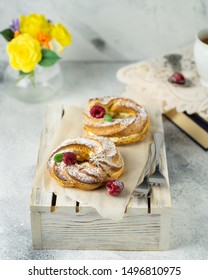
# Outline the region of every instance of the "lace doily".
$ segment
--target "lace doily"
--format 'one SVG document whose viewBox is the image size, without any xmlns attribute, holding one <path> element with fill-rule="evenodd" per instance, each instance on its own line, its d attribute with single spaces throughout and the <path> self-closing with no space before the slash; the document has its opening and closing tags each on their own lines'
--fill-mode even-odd
<svg viewBox="0 0 208 280">
<path fill-rule="evenodd" d="M 136 92 L 140 97 L 141 103 L 145 103 L 149 104 L 156 103 L 161 107 L 163 113 L 175 108 L 177 112 L 186 112 L 189 114 L 197 113 L 206 120 L 208 120 L 208 88 L 201 85 L 199 76 L 198 76 L 193 59 L 192 50 L 192 45 L 166 55 L 162 57 L 128 65 L 118 70 L 117 75 L 118 80 L 126 84 L 127 85 L 126 90 L 128 95 Z M 184 87 L 168 82 L 168 78 L 176 71 L 182 72 L 186 78 L 190 79 L 193 84 L 189 87 Z"/>
</svg>

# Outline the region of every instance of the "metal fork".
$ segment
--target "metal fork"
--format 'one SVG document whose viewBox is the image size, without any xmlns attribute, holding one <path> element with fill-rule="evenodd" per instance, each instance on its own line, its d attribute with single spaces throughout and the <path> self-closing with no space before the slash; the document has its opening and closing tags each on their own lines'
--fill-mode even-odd
<svg viewBox="0 0 208 280">
<path fill-rule="evenodd" d="M 149 155 L 147 163 L 145 169 L 145 175 L 143 180 L 139 185 L 137 181 L 137 183 L 133 193 L 133 196 L 141 197 L 146 198 L 150 196 L 151 192 L 151 191 L 148 179 L 150 170 L 151 168 L 151 164 L 152 164 L 155 153 L 155 144 L 153 143 L 152 142 L 149 148 Z"/>
<path fill-rule="evenodd" d="M 155 185 L 159 186 L 165 184 L 166 184 L 166 180 L 164 176 L 160 171 L 159 165 L 159 161 L 156 166 L 155 171 L 149 176 L 148 181 L 150 186 Z"/>
<path fill-rule="evenodd" d="M 150 185 L 148 180 L 148 176 L 147 174 L 144 178 L 144 179 L 141 184 L 136 187 L 133 193 L 134 196 L 140 197 L 144 197 L 146 198 L 150 196 L 151 192 Z"/>
<path fill-rule="evenodd" d="M 140 197 L 149 198 L 151 195 L 153 186 L 157 186 L 160 187 L 160 185 L 166 184 L 166 180 L 164 176 L 160 171 L 159 167 L 159 163 L 157 163 L 155 170 L 152 174 L 148 176 L 148 175 L 145 176 L 143 181 L 140 185 L 136 187 L 134 193 L 132 193 L 138 197 Z"/>
<path fill-rule="evenodd" d="M 155 160 L 156 166 L 154 172 L 149 176 L 148 180 L 149 186 L 150 184 L 150 189 L 152 189 L 152 186 L 155 185 L 160 186 L 158 185 L 165 184 L 166 182 L 166 180 L 162 173 L 160 171 L 160 164 L 162 159 L 161 158 L 161 149 L 164 141 L 164 137 L 163 133 L 159 132 L 155 132 L 154 135 L 155 151 Z"/>
</svg>

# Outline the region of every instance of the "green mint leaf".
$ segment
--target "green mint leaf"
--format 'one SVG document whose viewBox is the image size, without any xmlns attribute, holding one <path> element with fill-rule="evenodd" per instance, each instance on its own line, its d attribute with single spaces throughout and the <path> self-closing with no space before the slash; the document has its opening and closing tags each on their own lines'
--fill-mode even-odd
<svg viewBox="0 0 208 280">
<path fill-rule="evenodd" d="M 62 162 L 63 157 L 63 153 L 58 153 L 60 154 L 56 154 L 54 157 L 54 161 L 57 162 Z"/>
<path fill-rule="evenodd" d="M 104 121 L 111 122 L 112 122 L 113 119 L 111 115 L 107 114 L 105 114 L 104 117 Z"/>
<path fill-rule="evenodd" d="M 42 58 L 40 62 L 39 61 L 39 65 L 44 66 L 42 67 L 47 67 L 51 66 L 57 62 L 60 58 L 54 51 L 47 49 L 42 49 Z"/>
<path fill-rule="evenodd" d="M 11 41 L 14 37 L 14 33 L 11 29 L 7 28 L 9 29 L 5 29 L 2 31 L 0 33 L 7 41 Z"/>
</svg>

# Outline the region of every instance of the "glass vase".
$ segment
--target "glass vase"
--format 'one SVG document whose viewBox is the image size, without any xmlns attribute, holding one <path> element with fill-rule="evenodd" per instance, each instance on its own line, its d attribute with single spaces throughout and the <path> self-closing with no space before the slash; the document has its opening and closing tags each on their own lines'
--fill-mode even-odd
<svg viewBox="0 0 208 280">
<path fill-rule="evenodd" d="M 36 103 L 46 101 L 58 94 L 63 84 L 63 75 L 59 64 L 57 63 L 52 66 L 48 67 L 44 67 L 37 65 L 34 71 L 34 75 L 28 75 L 20 76 L 19 71 L 15 70 L 9 65 L 6 69 L 4 75 L 4 81 L 5 91 L 11 96 L 24 102 L 29 103 Z"/>
</svg>

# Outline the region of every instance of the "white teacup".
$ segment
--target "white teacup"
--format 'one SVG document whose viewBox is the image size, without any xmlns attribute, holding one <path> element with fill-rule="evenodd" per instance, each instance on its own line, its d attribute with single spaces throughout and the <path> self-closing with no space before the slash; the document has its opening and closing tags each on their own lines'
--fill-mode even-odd
<svg viewBox="0 0 208 280">
<path fill-rule="evenodd" d="M 193 51 L 194 55 L 194 58 L 196 65 L 197 70 L 201 78 L 201 84 L 204 86 L 208 87 L 208 28 L 206 29 L 204 29 L 198 32 L 194 45 Z"/>
</svg>

